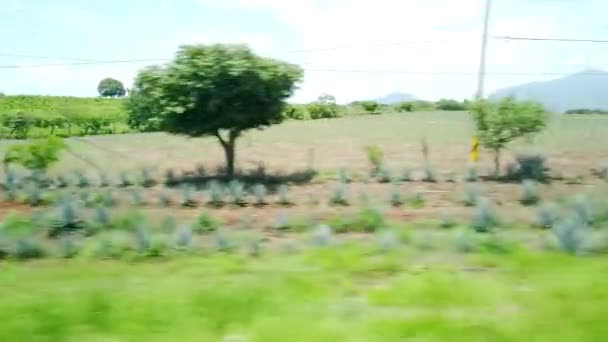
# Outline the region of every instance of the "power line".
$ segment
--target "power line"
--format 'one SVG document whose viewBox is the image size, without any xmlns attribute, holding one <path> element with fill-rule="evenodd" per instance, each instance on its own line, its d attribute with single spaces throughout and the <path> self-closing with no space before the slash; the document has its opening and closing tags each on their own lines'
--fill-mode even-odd
<svg viewBox="0 0 608 342">
<path fill-rule="evenodd" d="M 383 74 L 397 74 L 420 75 L 453 75 L 457 76 L 464 75 L 478 75 L 478 72 L 464 72 L 442 71 L 437 72 L 431 71 L 411 71 L 389 70 L 368 70 L 346 69 L 305 69 L 305 71 L 318 72 L 354 73 Z M 509 76 L 580 76 L 608 76 L 608 73 L 590 72 L 577 73 L 575 74 L 569 73 L 547 72 L 487 72 L 486 75 Z"/>
<path fill-rule="evenodd" d="M 10 53 L 0 53 L 0 57 L 13 57 L 22 58 L 41 59 L 62 60 L 70 61 L 95 62 L 99 60 L 97 60 L 80 58 L 66 57 L 62 57 L 44 56 L 28 54 Z"/>
<path fill-rule="evenodd" d="M 122 63 L 127 63 L 150 62 L 167 61 L 170 59 L 164 58 L 150 58 L 148 59 L 127 59 L 123 60 L 87 61 L 68 63 L 60 63 L 38 64 L 16 65 L 0 65 L 0 69 L 11 69 L 34 68 L 48 67 L 61 66 L 69 66 L 92 65 L 117 64 Z"/>
<path fill-rule="evenodd" d="M 567 42 L 577 42 L 600 43 L 608 43 L 608 40 L 592 39 L 567 38 L 558 38 L 536 37 L 529 37 L 507 36 L 493 36 L 494 39 L 507 40 L 531 41 L 544 41 Z"/>
</svg>

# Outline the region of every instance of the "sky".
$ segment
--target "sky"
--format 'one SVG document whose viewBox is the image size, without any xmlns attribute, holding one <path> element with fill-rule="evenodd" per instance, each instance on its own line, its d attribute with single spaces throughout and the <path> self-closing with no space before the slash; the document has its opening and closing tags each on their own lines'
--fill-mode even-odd
<svg viewBox="0 0 608 342">
<path fill-rule="evenodd" d="M 170 59 L 181 44 L 247 43 L 256 53 L 302 65 L 305 71 L 304 80 L 292 98 L 293 102 L 309 102 L 323 93 L 332 94 L 341 103 L 374 98 L 395 92 L 409 93 L 426 100 L 445 98 L 465 99 L 473 97 L 476 91 L 485 0 L 173 0 L 107 0 L 103 1 L 73 0 L 4 0 L 0 10 L 0 30 L 4 39 L 0 49 L 0 92 L 7 94 L 26 94 L 80 96 L 97 96 L 97 83 L 104 77 L 113 77 L 130 86 L 138 70 L 163 61 L 36 67 L 31 65 L 72 63 L 84 60 L 104 61 L 142 59 Z M 608 0 L 492 0 L 490 30 L 491 36 L 509 36 L 608 39 L 608 23 L 603 16 L 608 10 Z M 491 38 L 488 43 L 486 93 L 508 86 L 560 77 L 547 75 L 495 75 L 491 73 L 574 73 L 589 69 L 608 69 L 608 44 L 525 41 L 513 41 Z"/>
</svg>

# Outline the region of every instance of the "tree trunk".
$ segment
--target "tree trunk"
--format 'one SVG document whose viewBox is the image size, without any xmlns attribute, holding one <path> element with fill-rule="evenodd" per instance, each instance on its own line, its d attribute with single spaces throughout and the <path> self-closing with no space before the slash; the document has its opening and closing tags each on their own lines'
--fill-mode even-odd
<svg viewBox="0 0 608 342">
<path fill-rule="evenodd" d="M 498 177 L 500 173 L 500 151 L 499 149 L 495 149 L 494 152 L 495 152 L 494 157 L 494 164 L 495 168 L 494 173 L 495 177 Z"/>
<path fill-rule="evenodd" d="M 226 161 L 226 173 L 229 178 L 233 178 L 235 173 L 235 160 L 236 140 L 240 134 L 240 131 L 235 131 L 231 130 L 227 139 L 223 138 L 219 132 L 216 133 L 216 136 L 219 140 L 224 150 Z"/>
</svg>

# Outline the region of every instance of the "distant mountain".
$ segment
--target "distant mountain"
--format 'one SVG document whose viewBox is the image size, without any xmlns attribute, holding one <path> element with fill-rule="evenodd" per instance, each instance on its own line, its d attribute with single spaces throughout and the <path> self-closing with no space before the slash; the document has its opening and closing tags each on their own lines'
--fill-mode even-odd
<svg viewBox="0 0 608 342">
<path fill-rule="evenodd" d="M 521 100 L 534 100 L 540 102 L 549 110 L 559 112 L 564 112 L 570 109 L 578 109 L 582 108 L 597 109 L 608 109 L 608 72 L 601 70 L 586 70 L 579 73 L 553 80 L 541 82 L 535 82 L 498 90 L 489 98 L 500 98 L 511 96 Z"/>
<path fill-rule="evenodd" d="M 373 101 L 383 104 L 389 105 L 403 102 L 408 101 L 416 100 L 416 99 L 413 95 L 405 93 L 392 93 L 385 96 L 374 99 Z"/>
</svg>

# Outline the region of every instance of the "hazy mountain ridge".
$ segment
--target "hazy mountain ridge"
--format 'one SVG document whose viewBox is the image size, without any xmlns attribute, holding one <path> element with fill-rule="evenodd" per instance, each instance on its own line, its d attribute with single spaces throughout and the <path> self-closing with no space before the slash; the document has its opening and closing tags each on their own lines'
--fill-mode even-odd
<svg viewBox="0 0 608 342">
<path fill-rule="evenodd" d="M 601 70 L 585 70 L 585 71 L 561 78 L 547 81 L 529 83 L 507 88 L 497 90 L 490 98 L 500 98 L 511 96 L 521 100 L 534 100 L 540 102 L 549 110 L 559 112 L 564 112 L 570 109 L 578 109 L 583 108 L 608 110 L 608 72 Z"/>
<path fill-rule="evenodd" d="M 417 100 L 418 99 L 414 96 L 410 94 L 406 93 L 401 93 L 395 92 L 372 100 L 375 101 L 375 102 L 388 105 L 395 104 L 407 101 Z"/>
</svg>

